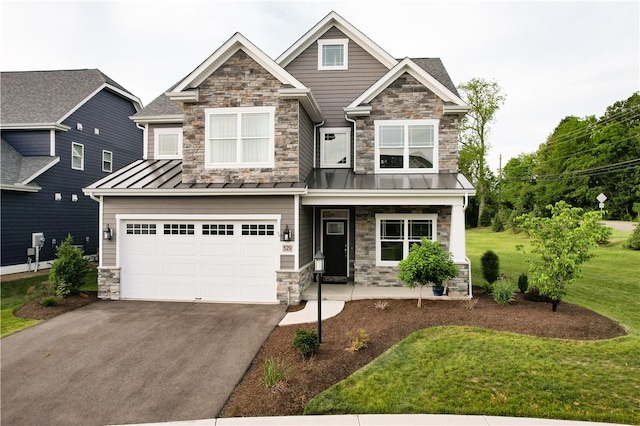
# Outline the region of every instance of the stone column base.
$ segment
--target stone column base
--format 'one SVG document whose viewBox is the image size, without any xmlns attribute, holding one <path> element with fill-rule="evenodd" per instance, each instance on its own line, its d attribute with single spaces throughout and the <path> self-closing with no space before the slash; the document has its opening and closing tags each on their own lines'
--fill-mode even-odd
<svg viewBox="0 0 640 426">
<path fill-rule="evenodd" d="M 120 300 L 120 267 L 103 267 L 98 267 L 98 298 L 109 300 Z"/>
</svg>

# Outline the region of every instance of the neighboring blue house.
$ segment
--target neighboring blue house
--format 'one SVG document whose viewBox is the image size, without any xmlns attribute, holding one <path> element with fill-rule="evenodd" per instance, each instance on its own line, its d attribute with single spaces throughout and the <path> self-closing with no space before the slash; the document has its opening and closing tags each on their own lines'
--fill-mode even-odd
<svg viewBox="0 0 640 426">
<path fill-rule="evenodd" d="M 100 235 L 99 220 L 99 203 L 82 194 L 82 188 L 141 157 L 143 153 L 143 131 L 128 118 L 142 108 L 138 98 L 98 70 L 79 70 L 19 72 L 4 72 L 0 73 L 1 89 L 1 182 L 1 274 L 26 271 L 35 266 L 37 256 L 40 268 L 48 268 L 55 255 L 55 247 L 71 233 L 75 245 L 82 246 L 86 255 L 97 254 Z M 35 249 L 40 232 L 45 237 L 41 248 Z"/>
</svg>

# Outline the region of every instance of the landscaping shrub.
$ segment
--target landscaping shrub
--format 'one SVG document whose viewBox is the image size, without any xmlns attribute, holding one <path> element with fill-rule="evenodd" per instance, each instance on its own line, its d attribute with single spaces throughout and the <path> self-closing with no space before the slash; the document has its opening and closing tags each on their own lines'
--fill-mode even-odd
<svg viewBox="0 0 640 426">
<path fill-rule="evenodd" d="M 356 352 L 368 346 L 369 337 L 364 329 L 360 328 L 357 332 L 352 332 L 350 331 L 345 334 L 350 338 L 350 344 L 347 350 L 354 352 Z"/>
<path fill-rule="evenodd" d="M 483 276 L 490 286 L 498 279 L 499 273 L 499 259 L 497 255 L 493 251 L 489 250 L 482 255 L 481 260 L 480 258 L 483 274 Z"/>
<path fill-rule="evenodd" d="M 308 331 L 304 329 L 297 329 L 293 340 L 293 344 L 294 348 L 300 352 L 304 358 L 308 358 L 315 354 L 319 348 L 319 341 L 318 334 L 313 331 Z"/>
<path fill-rule="evenodd" d="M 486 227 L 491 226 L 492 218 L 493 213 L 492 213 L 489 209 L 485 208 L 482 213 L 480 217 L 478 222 L 478 226 L 482 227 Z"/>
<path fill-rule="evenodd" d="M 507 304 L 513 301 L 514 299 L 515 288 L 511 280 L 507 278 L 501 278 L 494 283 L 492 287 L 492 295 L 494 300 L 499 304 Z"/>
<path fill-rule="evenodd" d="M 389 306 L 389 302 L 385 300 L 379 300 L 373 303 L 375 308 L 380 310 L 384 310 Z"/>
<path fill-rule="evenodd" d="M 550 297 L 540 294 L 539 288 L 534 286 L 535 287 L 530 287 L 524 295 L 525 299 L 534 302 L 540 302 L 551 303 L 552 301 Z"/>
<path fill-rule="evenodd" d="M 56 296 L 46 296 L 41 299 L 39 303 L 43 306 L 47 307 L 56 305 L 58 303 L 60 299 Z"/>
<path fill-rule="evenodd" d="M 49 276 L 49 280 L 53 282 L 58 286 L 61 283 L 66 283 L 71 293 L 75 295 L 82 284 L 84 278 L 88 271 L 88 262 L 83 256 L 83 252 L 72 245 L 73 241 L 72 236 L 68 235 L 61 245 L 56 248 L 56 258 L 53 262 Z"/>
<path fill-rule="evenodd" d="M 265 361 L 264 370 L 264 377 L 263 382 L 266 387 L 273 390 L 277 388 L 278 389 L 284 388 L 284 383 L 291 369 L 282 359 L 275 359 L 271 357 Z"/>
<path fill-rule="evenodd" d="M 626 248 L 634 250 L 640 250 L 640 225 L 636 225 L 635 228 L 626 241 L 625 240 L 624 247 Z"/>
<path fill-rule="evenodd" d="M 492 221 L 492 228 L 493 232 L 503 232 L 505 229 L 503 219 L 500 214 L 496 214 Z"/>
<path fill-rule="evenodd" d="M 525 293 L 527 291 L 528 287 L 528 275 L 525 273 L 523 273 L 519 276 L 518 281 L 518 287 L 521 293 Z"/>
</svg>

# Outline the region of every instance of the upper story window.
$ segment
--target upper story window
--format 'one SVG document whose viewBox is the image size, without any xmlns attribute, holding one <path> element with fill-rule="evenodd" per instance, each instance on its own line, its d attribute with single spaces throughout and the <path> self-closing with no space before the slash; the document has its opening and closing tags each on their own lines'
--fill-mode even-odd
<svg viewBox="0 0 640 426">
<path fill-rule="evenodd" d="M 182 151 L 183 137 L 182 128 L 156 128 L 154 131 L 154 153 L 156 159 L 178 159 L 182 158 Z"/>
<path fill-rule="evenodd" d="M 438 170 L 438 120 L 428 119 L 430 120 L 375 120 L 375 139 L 376 173 L 416 173 L 433 172 Z"/>
<path fill-rule="evenodd" d="M 346 168 L 350 167 L 350 128 L 320 128 L 321 154 L 321 167 L 326 168 Z"/>
<path fill-rule="evenodd" d="M 318 70 L 344 70 L 348 69 L 348 39 L 318 39 Z"/>
<path fill-rule="evenodd" d="M 84 170 L 84 145 L 72 141 L 72 156 L 71 160 L 72 164 L 72 169 L 77 170 Z"/>
<path fill-rule="evenodd" d="M 107 172 L 112 172 L 113 164 L 113 153 L 110 151 L 103 150 L 102 153 L 102 171 Z"/>
<path fill-rule="evenodd" d="M 211 108 L 205 109 L 206 122 L 205 127 L 206 140 L 205 147 L 205 166 L 212 168 L 238 168 L 242 167 L 255 168 L 274 168 L 274 121 L 275 107 L 240 107 L 238 108 Z"/>
</svg>

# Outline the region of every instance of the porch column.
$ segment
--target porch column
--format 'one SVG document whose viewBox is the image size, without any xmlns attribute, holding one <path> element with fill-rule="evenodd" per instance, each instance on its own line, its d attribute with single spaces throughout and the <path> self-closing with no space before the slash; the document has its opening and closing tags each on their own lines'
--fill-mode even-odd
<svg viewBox="0 0 640 426">
<path fill-rule="evenodd" d="M 450 250 L 453 256 L 453 260 L 457 263 L 461 262 L 465 262 L 466 252 L 465 221 L 465 216 L 462 201 L 458 204 L 452 204 L 450 240 Z"/>
</svg>

